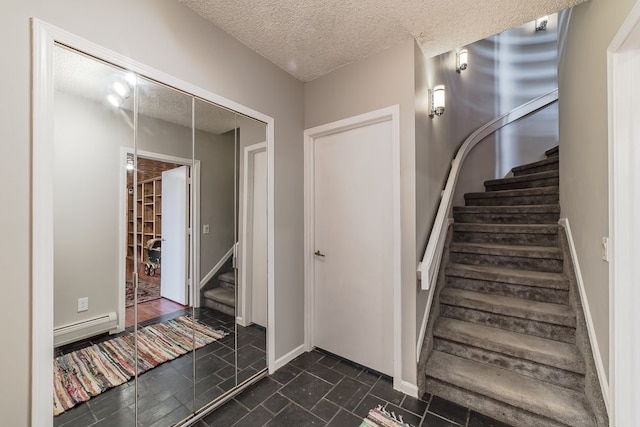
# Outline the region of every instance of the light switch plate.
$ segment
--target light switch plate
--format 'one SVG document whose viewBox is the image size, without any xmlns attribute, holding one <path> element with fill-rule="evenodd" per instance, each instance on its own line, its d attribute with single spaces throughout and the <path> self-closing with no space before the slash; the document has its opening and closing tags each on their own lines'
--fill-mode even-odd
<svg viewBox="0 0 640 427">
<path fill-rule="evenodd" d="M 603 260 L 608 262 L 609 261 L 608 244 L 608 237 L 602 237 L 601 244 L 601 255 Z"/>
<path fill-rule="evenodd" d="M 203 234 L 209 234 L 210 232 L 210 227 L 207 223 L 206 225 L 203 225 Z"/>
<path fill-rule="evenodd" d="M 83 312 L 88 310 L 88 297 L 78 298 L 77 311 L 79 312 Z"/>
</svg>

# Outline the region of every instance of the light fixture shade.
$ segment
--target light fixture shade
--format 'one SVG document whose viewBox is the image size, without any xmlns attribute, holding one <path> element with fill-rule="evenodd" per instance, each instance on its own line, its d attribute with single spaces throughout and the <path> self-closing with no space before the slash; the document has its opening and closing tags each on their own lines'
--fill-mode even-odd
<svg viewBox="0 0 640 427">
<path fill-rule="evenodd" d="M 429 99 L 431 104 L 429 109 L 430 113 L 429 112 L 430 117 L 439 116 L 443 114 L 445 110 L 445 85 L 438 85 L 433 88 L 434 89 L 429 91 Z"/>
<path fill-rule="evenodd" d="M 535 20 L 535 30 L 538 31 L 545 31 L 547 27 L 548 21 L 548 16 L 544 16 Z"/>
<path fill-rule="evenodd" d="M 468 68 L 468 50 L 466 49 L 462 49 L 457 52 L 456 57 L 456 70 L 459 74 L 460 73 Z"/>
<path fill-rule="evenodd" d="M 121 99 L 115 94 L 109 94 L 107 97 L 107 99 L 111 105 L 117 108 L 120 107 L 121 103 Z"/>
<path fill-rule="evenodd" d="M 126 169 L 129 170 L 134 170 L 135 166 L 135 162 L 134 155 L 133 153 L 127 153 L 126 158 Z"/>
</svg>

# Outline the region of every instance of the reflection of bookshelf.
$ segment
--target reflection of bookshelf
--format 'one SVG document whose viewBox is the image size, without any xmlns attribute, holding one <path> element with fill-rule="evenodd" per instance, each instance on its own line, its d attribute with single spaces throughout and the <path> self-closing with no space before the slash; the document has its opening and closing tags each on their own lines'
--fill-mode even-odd
<svg viewBox="0 0 640 427">
<path fill-rule="evenodd" d="M 135 207 L 136 211 L 134 217 L 134 195 L 131 187 L 128 190 L 127 201 L 127 262 L 133 262 L 135 253 L 137 252 L 138 262 L 143 262 L 145 259 L 145 247 L 147 240 L 155 238 L 161 238 L 161 208 L 162 186 L 161 176 L 137 183 L 137 190 Z"/>
</svg>

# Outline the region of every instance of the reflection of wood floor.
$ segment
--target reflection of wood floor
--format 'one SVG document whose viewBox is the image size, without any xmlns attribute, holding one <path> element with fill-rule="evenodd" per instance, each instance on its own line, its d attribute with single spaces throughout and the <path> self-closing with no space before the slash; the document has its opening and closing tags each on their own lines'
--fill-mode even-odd
<svg viewBox="0 0 640 427">
<path fill-rule="evenodd" d="M 185 308 L 185 306 L 164 298 L 138 304 L 138 323 L 143 322 L 147 320 L 159 317 L 165 314 L 171 313 Z M 131 327 L 134 323 L 134 306 L 126 308 L 125 327 Z"/>
</svg>

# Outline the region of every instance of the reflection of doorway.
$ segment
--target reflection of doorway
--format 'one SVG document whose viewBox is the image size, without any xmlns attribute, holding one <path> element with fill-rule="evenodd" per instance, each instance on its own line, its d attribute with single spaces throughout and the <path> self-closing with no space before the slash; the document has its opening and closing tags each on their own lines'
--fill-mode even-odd
<svg viewBox="0 0 640 427">
<path fill-rule="evenodd" d="M 126 249 L 120 301 L 119 330 L 134 324 L 134 295 L 133 272 L 138 274 L 138 322 L 157 317 L 183 308 L 188 302 L 186 297 L 179 298 L 162 291 L 167 271 L 175 276 L 176 267 L 185 278 L 181 282 L 181 294 L 186 296 L 188 285 L 187 279 L 189 268 L 188 264 L 190 243 L 186 234 L 189 220 L 189 201 L 188 178 L 191 167 L 183 165 L 191 163 L 189 159 L 176 158 L 147 152 L 138 152 L 136 170 L 137 184 L 134 192 L 134 169 L 126 169 L 126 205 L 123 220 L 126 224 L 125 241 L 123 245 Z M 168 214 L 174 214 L 168 223 L 164 213 L 163 198 L 165 194 L 166 172 L 183 171 L 184 188 L 180 197 L 184 200 L 182 209 L 176 207 Z M 176 230 L 181 228 L 184 236 L 182 250 L 172 256 L 164 256 L 165 234 Z M 174 226 L 171 221 L 179 221 L 174 215 L 181 210 L 182 227 Z M 133 167 L 133 153 L 124 151 L 124 155 Z"/>
</svg>

